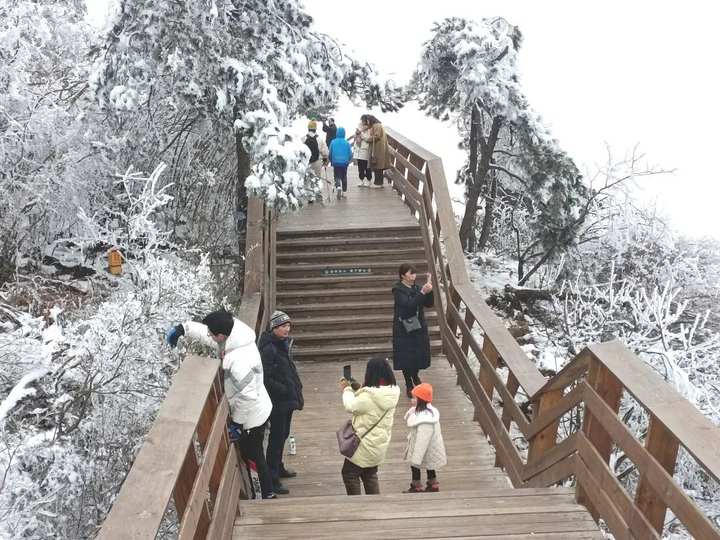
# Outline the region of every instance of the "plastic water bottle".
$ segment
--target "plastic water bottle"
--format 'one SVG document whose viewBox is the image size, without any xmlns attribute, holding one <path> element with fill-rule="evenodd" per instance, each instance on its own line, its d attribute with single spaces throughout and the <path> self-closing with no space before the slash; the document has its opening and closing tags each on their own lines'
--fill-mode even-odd
<svg viewBox="0 0 720 540">
<path fill-rule="evenodd" d="M 296 455 L 297 452 L 296 443 L 295 437 L 292 435 L 289 436 L 288 445 L 288 454 L 291 455 Z"/>
</svg>

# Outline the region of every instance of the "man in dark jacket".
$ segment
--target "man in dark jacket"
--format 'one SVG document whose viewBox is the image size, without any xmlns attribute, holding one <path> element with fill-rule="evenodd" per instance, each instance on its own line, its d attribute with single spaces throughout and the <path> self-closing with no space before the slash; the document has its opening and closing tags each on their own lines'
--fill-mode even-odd
<svg viewBox="0 0 720 540">
<path fill-rule="evenodd" d="M 296 367 L 292 359 L 292 341 L 289 337 L 291 322 L 290 317 L 282 311 L 275 311 L 270 318 L 270 330 L 263 333 L 258 343 L 263 366 L 265 388 L 270 396 L 273 407 L 270 416 L 270 429 L 266 457 L 273 484 L 273 492 L 279 494 L 288 494 L 289 490 L 281 483 L 280 479 L 294 477 L 296 473 L 286 468 L 282 461 L 285 442 L 289 435 L 293 411 L 302 409 L 304 405 L 301 382 Z"/>
<path fill-rule="evenodd" d="M 336 138 L 337 132 L 337 127 L 333 118 L 328 118 L 327 122 L 323 122 L 323 130 L 326 134 L 326 144 L 328 148 L 333 140 Z"/>
</svg>

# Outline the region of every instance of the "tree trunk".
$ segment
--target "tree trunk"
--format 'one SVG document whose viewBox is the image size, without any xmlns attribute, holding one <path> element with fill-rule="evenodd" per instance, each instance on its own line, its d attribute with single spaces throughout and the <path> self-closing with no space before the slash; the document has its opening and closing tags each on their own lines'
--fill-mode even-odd
<svg viewBox="0 0 720 540">
<path fill-rule="evenodd" d="M 490 192 L 489 197 L 486 197 L 485 208 L 485 212 L 481 234 L 477 246 L 477 251 L 483 251 L 485 248 L 489 239 L 490 233 L 492 229 L 494 219 L 494 214 L 493 214 L 496 195 L 497 195 L 497 179 L 495 174 L 492 174 L 490 180 Z"/>
<path fill-rule="evenodd" d="M 500 130 L 504 121 L 503 117 L 498 116 L 493 118 L 492 125 L 486 142 L 481 135 L 477 137 L 481 149 L 480 158 L 476 174 L 473 174 L 473 183 L 469 188 L 465 211 L 459 231 L 460 243 L 467 252 L 474 251 L 474 241 L 471 246 L 470 241 L 475 224 L 478 206 L 478 200 L 486 181 L 487 176 L 490 169 L 490 165 L 495 146 L 497 142 Z M 476 113 L 478 107 L 474 107 L 473 112 L 473 120 L 479 117 L 479 112 Z M 471 125 L 471 141 L 472 139 L 472 129 L 475 124 L 474 120 Z"/>
<path fill-rule="evenodd" d="M 245 182 L 250 173 L 250 158 L 242 143 L 242 138 L 241 134 L 236 132 L 235 137 L 236 156 L 237 164 L 236 190 L 236 207 L 238 243 L 239 253 L 241 260 L 244 258 L 246 247 L 248 197 Z"/>
<path fill-rule="evenodd" d="M 481 125 L 481 113 L 477 104 L 472 107 L 469 143 L 469 170 L 470 176 L 469 183 L 467 187 L 467 197 L 465 213 L 463 217 L 459 231 L 460 242 L 464 249 L 469 252 L 474 250 L 474 239 L 475 235 L 473 231 L 475 223 L 475 218 L 477 211 L 477 203 L 479 196 L 479 192 L 476 188 L 478 181 L 477 175 L 478 173 L 478 154 Z"/>
</svg>

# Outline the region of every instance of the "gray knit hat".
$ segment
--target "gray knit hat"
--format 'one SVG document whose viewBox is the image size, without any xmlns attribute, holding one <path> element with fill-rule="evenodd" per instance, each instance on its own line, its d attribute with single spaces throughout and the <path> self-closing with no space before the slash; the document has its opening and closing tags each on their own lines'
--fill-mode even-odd
<svg viewBox="0 0 720 540">
<path fill-rule="evenodd" d="M 273 329 L 278 326 L 280 326 L 291 321 L 290 317 L 286 313 L 282 311 L 277 310 L 272 313 L 270 320 L 270 328 Z"/>
</svg>

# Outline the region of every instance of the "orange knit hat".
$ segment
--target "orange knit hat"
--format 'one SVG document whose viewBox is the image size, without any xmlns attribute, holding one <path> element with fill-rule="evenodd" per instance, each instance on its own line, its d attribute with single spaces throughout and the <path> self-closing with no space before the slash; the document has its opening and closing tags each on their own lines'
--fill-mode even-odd
<svg viewBox="0 0 720 540">
<path fill-rule="evenodd" d="M 411 392 L 413 396 L 422 400 L 428 403 L 432 402 L 433 395 L 433 391 L 432 386 L 428 383 L 422 383 L 413 387 Z"/>
</svg>

